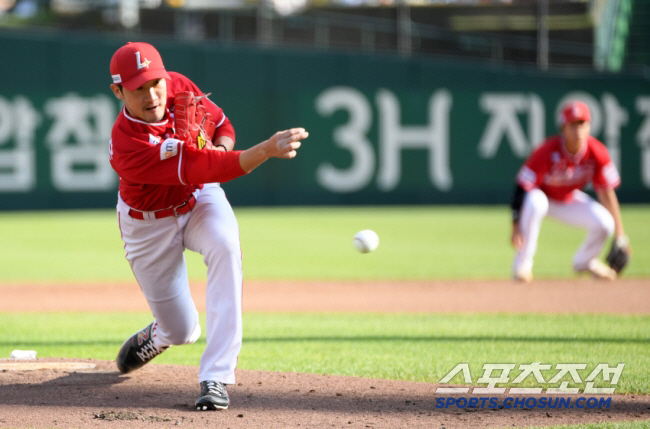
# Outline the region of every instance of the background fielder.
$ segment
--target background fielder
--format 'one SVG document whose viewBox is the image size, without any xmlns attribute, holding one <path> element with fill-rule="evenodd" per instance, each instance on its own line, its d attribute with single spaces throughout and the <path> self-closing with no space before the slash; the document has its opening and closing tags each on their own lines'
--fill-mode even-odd
<svg viewBox="0 0 650 429">
<path fill-rule="evenodd" d="M 110 161 L 120 179 L 117 209 L 120 230 L 129 263 L 154 316 L 153 322 L 127 340 L 118 353 L 117 366 L 124 373 L 138 369 L 170 346 L 195 342 L 200 334 L 199 317 L 190 293 L 184 255 L 185 248 L 202 254 L 207 270 L 206 305 L 207 319 L 206 348 L 201 358 L 199 372 L 201 391 L 196 409 L 224 409 L 230 404 L 225 385 L 235 383 L 235 368 L 242 341 L 242 316 L 241 311 L 242 271 L 238 224 L 224 193 L 218 183 L 244 175 L 271 157 L 294 158 L 301 141 L 308 135 L 304 129 L 296 128 L 277 133 L 268 140 L 244 151 L 233 151 L 235 132 L 224 112 L 207 98 L 192 81 L 177 73 L 167 72 L 156 49 L 147 43 L 130 43 L 115 51 L 110 66 L 113 94 L 125 104 L 113 127 L 110 148 Z"/>
<path fill-rule="evenodd" d="M 579 101 L 573 101 L 564 106 L 561 115 L 561 134 L 551 137 L 535 150 L 518 172 L 512 204 L 513 224 L 511 240 L 516 249 L 513 265 L 513 276 L 515 280 L 527 282 L 532 280 L 533 259 L 537 249 L 537 242 L 543 218 L 548 215 L 566 224 L 587 229 L 587 236 L 573 258 L 573 269 L 579 272 L 591 272 L 595 277 L 612 280 L 616 278 L 617 272 L 600 261 L 598 257 L 607 239 L 613 234 L 625 254 L 629 252 L 617 197 L 614 190 L 620 183 L 620 176 L 605 147 L 601 142 L 590 136 L 590 113 L 587 105 Z M 592 183 L 599 202 L 580 190 L 588 184 Z"/>
</svg>

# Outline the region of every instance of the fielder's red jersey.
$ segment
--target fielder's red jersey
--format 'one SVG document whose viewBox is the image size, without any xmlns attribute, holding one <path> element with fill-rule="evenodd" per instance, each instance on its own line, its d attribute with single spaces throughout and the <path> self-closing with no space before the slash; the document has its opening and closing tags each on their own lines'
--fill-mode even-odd
<svg viewBox="0 0 650 429">
<path fill-rule="evenodd" d="M 584 188 L 590 181 L 595 189 L 615 189 L 620 183 L 620 177 L 616 167 L 612 161 L 604 144 L 590 136 L 586 144 L 575 155 L 570 153 L 566 150 L 562 136 L 555 136 L 548 139 L 533 152 L 517 174 L 517 182 L 527 191 L 537 187 L 545 193 L 550 199 L 566 202 L 571 201 L 573 190 Z"/>
<path fill-rule="evenodd" d="M 165 209 L 180 204 L 189 198 L 191 194 L 205 183 L 228 181 L 245 174 L 239 163 L 240 150 L 227 152 L 189 147 L 181 140 L 175 139 L 173 117 L 169 110 L 173 103 L 174 96 L 181 91 L 192 91 L 198 95 L 204 95 L 197 86 L 186 77 L 178 73 L 168 72 L 172 79 L 167 81 L 167 107 L 165 115 L 159 123 L 148 123 L 133 117 L 123 107 L 114 124 L 109 147 L 110 163 L 119 176 L 119 195 L 129 206 L 142 211 L 151 211 Z M 201 101 L 217 125 L 214 135 L 210 136 L 212 141 L 221 136 L 235 137 L 234 129 L 222 109 L 206 98 Z"/>
</svg>

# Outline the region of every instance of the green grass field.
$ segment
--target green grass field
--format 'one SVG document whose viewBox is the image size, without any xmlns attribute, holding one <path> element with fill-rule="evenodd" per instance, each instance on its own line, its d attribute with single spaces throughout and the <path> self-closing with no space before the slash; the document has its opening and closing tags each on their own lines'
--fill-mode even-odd
<svg viewBox="0 0 650 429">
<path fill-rule="evenodd" d="M 510 230 L 509 210 L 505 207 L 447 206 L 324 208 L 240 208 L 235 210 L 239 221 L 244 259 L 245 278 L 249 280 L 345 280 L 505 279 L 509 278 L 511 262 L 514 252 L 509 242 Z M 132 281 L 132 274 L 126 261 L 114 210 L 98 211 L 22 212 L 0 213 L 0 259 L 3 263 L 0 281 L 79 282 Z M 536 278 L 560 278 L 572 276 L 571 258 L 584 237 L 585 232 L 548 220 L 543 224 L 534 273 Z M 629 277 L 650 277 L 650 206 L 623 206 L 623 218 L 634 252 L 631 262 L 625 273 Z M 353 235 L 360 229 L 373 229 L 380 235 L 380 246 L 375 252 L 363 255 L 356 252 L 352 244 Z M 191 252 L 187 254 L 190 276 L 194 279 L 204 279 L 205 271 L 200 256 Z"/>
<path fill-rule="evenodd" d="M 474 383 L 481 376 L 483 363 L 588 363 L 587 369 L 579 371 L 583 380 L 601 362 L 613 367 L 622 362 L 626 365 L 616 390 L 622 393 L 650 393 L 650 318 L 646 316 L 477 314 L 473 315 L 399 314 L 341 314 L 315 313 L 293 314 L 247 313 L 244 317 L 244 344 L 237 366 L 242 369 L 333 374 L 437 383 L 459 363 L 468 361 Z M 0 356 L 8 357 L 12 349 L 34 349 L 42 356 L 94 358 L 112 360 L 121 344 L 135 329 L 145 325 L 151 320 L 148 314 L 76 313 L 54 313 L 32 314 L 9 313 L 0 315 Z M 157 358 L 156 363 L 197 365 L 205 344 L 203 336 L 197 343 L 175 348 Z M 102 326 L 111 328 L 95 331 L 91 338 L 77 326 Z M 527 387 L 536 386 L 534 378 L 530 377 L 520 386 Z M 558 372 L 553 368 L 543 373 L 547 381 Z M 599 376 L 597 386 L 612 387 Z M 458 375 L 451 383 L 463 384 L 462 376 Z"/>
<path fill-rule="evenodd" d="M 245 313 L 244 318 L 244 344 L 238 368 L 321 373 L 432 382 L 437 382 L 460 362 L 469 362 L 474 382 L 481 375 L 483 363 L 588 363 L 583 379 L 598 363 L 627 364 L 615 391 L 650 394 L 650 316 L 473 314 L 469 315 L 408 314 L 297 314 Z M 509 213 L 506 207 L 425 207 L 305 208 L 240 208 L 235 210 L 240 223 L 246 280 L 396 280 L 509 279 L 513 251 L 509 243 Z M 1 260 L 0 282 L 85 282 L 134 281 L 126 259 L 113 210 L 99 211 L 19 212 L 0 214 Z M 41 356 L 113 359 L 122 341 L 136 329 L 151 321 L 148 313 L 53 313 L 31 314 L 9 313 L 0 315 L 0 357 L 8 357 L 12 349 L 35 349 Z M 571 257 L 585 233 L 548 220 L 543 224 L 535 270 L 535 278 L 572 278 Z M 650 279 L 650 206 L 623 206 L 623 218 L 635 254 L 624 276 Z M 196 365 L 205 343 L 203 338 L 194 344 L 171 350 L 156 359 L 157 363 Z M 359 229 L 373 229 L 380 235 L 380 246 L 374 253 L 363 255 L 354 250 L 351 239 Z M 191 279 L 203 279 L 205 270 L 198 254 L 187 254 Z M 648 427 L 646 423 L 575 426 L 600 429 Z M 107 326 L 90 338 L 78 326 Z M 535 386 L 531 376 L 523 386 Z M 600 379 L 596 387 L 611 387 Z"/>
</svg>

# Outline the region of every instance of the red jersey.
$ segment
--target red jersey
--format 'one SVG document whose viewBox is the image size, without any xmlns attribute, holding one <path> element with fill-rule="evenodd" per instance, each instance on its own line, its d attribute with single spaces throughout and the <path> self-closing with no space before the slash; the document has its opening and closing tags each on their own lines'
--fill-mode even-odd
<svg viewBox="0 0 650 429">
<path fill-rule="evenodd" d="M 576 155 L 570 153 L 566 150 L 562 136 L 555 136 L 548 139 L 533 152 L 517 174 L 517 182 L 527 191 L 537 187 L 543 191 L 548 197 L 554 200 L 566 202 L 571 201 L 573 190 L 584 188 L 590 181 L 595 189 L 614 189 L 620 184 L 620 177 L 615 165 L 614 165 L 604 144 L 590 136 L 585 144 Z"/>
<path fill-rule="evenodd" d="M 128 205 L 138 210 L 149 211 L 164 209 L 177 205 L 188 199 L 193 192 L 205 183 L 228 181 L 245 174 L 239 163 L 240 150 L 227 152 L 187 147 L 182 140 L 174 138 L 174 122 L 169 110 L 173 103 L 174 96 L 181 91 L 192 91 L 198 95 L 204 95 L 193 82 L 181 74 L 169 72 L 171 80 L 167 80 L 167 106 L 165 115 L 161 121 L 156 123 L 148 123 L 133 117 L 123 108 L 116 120 L 112 130 L 109 152 L 111 165 L 119 176 L 119 194 Z M 217 126 L 213 136 L 209 136 L 212 141 L 221 136 L 235 137 L 234 129 L 222 109 L 205 97 L 201 102 L 211 114 Z"/>
</svg>

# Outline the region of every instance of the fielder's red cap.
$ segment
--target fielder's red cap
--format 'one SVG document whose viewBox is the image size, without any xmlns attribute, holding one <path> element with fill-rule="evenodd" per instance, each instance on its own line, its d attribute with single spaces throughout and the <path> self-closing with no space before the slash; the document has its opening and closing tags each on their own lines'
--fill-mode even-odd
<svg viewBox="0 0 650 429">
<path fill-rule="evenodd" d="M 573 122 L 582 121 L 589 122 L 591 118 L 589 109 L 587 105 L 583 102 L 579 101 L 571 101 L 565 105 L 562 111 L 561 118 L 561 124 L 564 124 Z"/>
<path fill-rule="evenodd" d="M 120 84 L 128 90 L 135 90 L 150 80 L 163 78 L 167 79 L 171 79 L 166 70 L 159 52 L 150 44 L 139 42 L 133 43 L 129 42 L 117 50 L 112 57 L 110 64 L 110 71 L 112 78 L 114 84 Z"/>
</svg>

